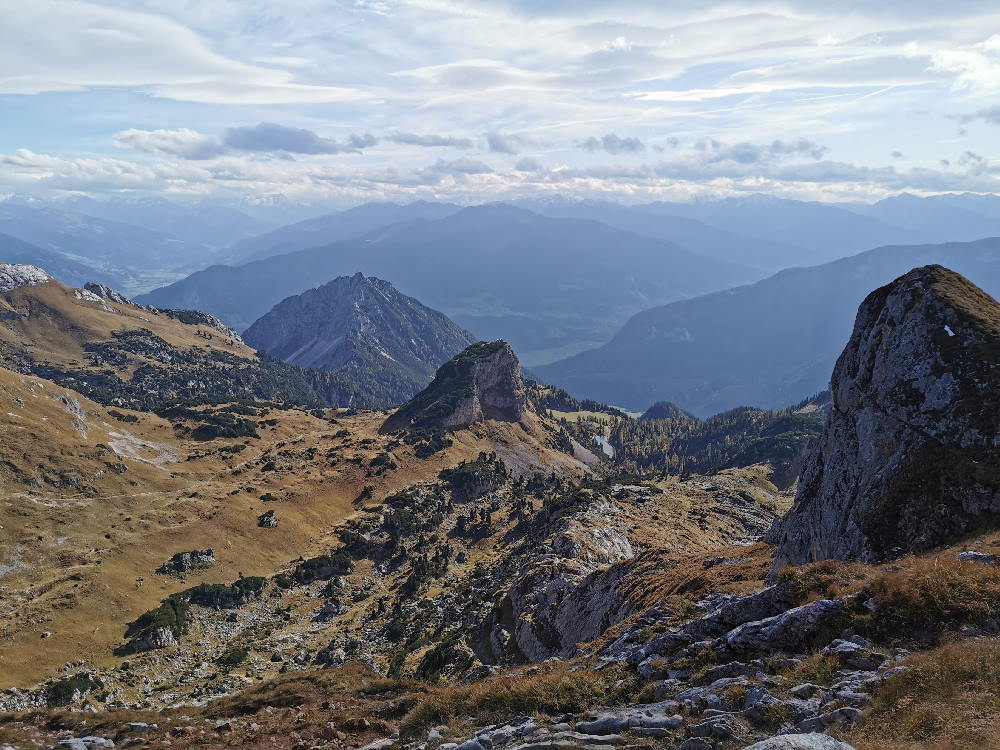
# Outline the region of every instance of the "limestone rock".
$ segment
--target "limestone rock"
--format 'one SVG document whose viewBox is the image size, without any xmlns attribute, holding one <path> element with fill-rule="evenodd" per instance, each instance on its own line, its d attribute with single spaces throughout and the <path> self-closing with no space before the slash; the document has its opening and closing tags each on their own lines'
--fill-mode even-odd
<svg viewBox="0 0 1000 750">
<path fill-rule="evenodd" d="M 473 344 L 440 368 L 429 386 L 418 394 L 386 420 L 382 428 L 383 432 L 392 432 L 405 429 L 428 430 L 436 429 L 449 430 L 460 429 L 485 420 L 516 422 L 523 418 L 528 408 L 527 394 L 517 357 L 510 345 L 500 340 Z"/>
<path fill-rule="evenodd" d="M 860 307 L 852 335 L 835 368 L 831 383 L 832 405 L 823 433 L 805 463 L 794 507 L 770 535 L 778 546 L 775 567 L 824 559 L 856 559 L 871 563 L 933 548 L 1000 519 L 1000 401 L 1000 304 L 961 276 L 937 265 L 914 270 L 869 295 Z"/>
<path fill-rule="evenodd" d="M 176 574 L 198 569 L 209 567 L 216 562 L 215 554 L 213 549 L 205 549 L 178 553 L 174 555 L 165 563 L 157 569 L 156 573 L 167 574 Z"/>
<path fill-rule="evenodd" d="M 0 263 L 0 293 L 6 293 L 18 288 L 40 284 L 53 280 L 44 270 L 33 265 L 21 264 Z"/>
<path fill-rule="evenodd" d="M 851 745 L 820 733 L 810 733 L 806 734 L 790 734 L 771 738 L 748 746 L 743 750 L 853 750 Z"/>
</svg>

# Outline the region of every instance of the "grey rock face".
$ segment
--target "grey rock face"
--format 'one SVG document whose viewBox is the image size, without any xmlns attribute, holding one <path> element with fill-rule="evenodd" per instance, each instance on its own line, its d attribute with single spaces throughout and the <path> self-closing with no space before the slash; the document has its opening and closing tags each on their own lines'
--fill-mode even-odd
<svg viewBox="0 0 1000 750">
<path fill-rule="evenodd" d="M 852 746 L 821 733 L 810 733 L 806 734 L 792 734 L 775 737 L 748 746 L 743 750 L 853 750 Z"/>
<path fill-rule="evenodd" d="M 491 613 L 481 627 L 486 633 L 484 648 L 491 660 L 540 662 L 551 657 L 568 658 L 576 652 L 577 644 L 591 640 L 632 611 L 619 586 L 626 569 L 612 566 L 635 555 L 626 532 L 616 521 L 617 511 L 607 500 L 588 491 L 581 491 L 579 500 L 586 503 L 585 509 L 558 522 L 550 537 L 539 546 L 537 555 L 519 570 L 507 590 L 499 610 Z"/>
<path fill-rule="evenodd" d="M 1000 514 L 1000 377 L 996 364 L 1000 343 L 1000 304 L 958 274 L 936 265 L 916 269 L 871 294 L 861 305 L 851 339 L 837 363 L 831 380 L 832 405 L 823 434 L 805 463 L 794 507 L 770 535 L 778 546 L 775 567 L 824 559 L 853 559 L 874 562 L 926 550 L 996 520 Z"/>
<path fill-rule="evenodd" d="M 806 644 L 825 626 L 845 608 L 841 600 L 818 600 L 789 610 L 773 617 L 739 626 L 713 642 L 712 647 L 717 654 L 726 655 L 741 653 L 795 652 Z"/>
<path fill-rule="evenodd" d="M 172 631 L 166 627 L 160 627 L 150 632 L 142 638 L 133 640 L 129 642 L 127 649 L 128 653 L 135 653 L 171 647 L 177 645 L 178 642 Z"/>
<path fill-rule="evenodd" d="M 146 309 L 145 307 L 137 304 L 127 297 L 104 284 L 93 282 L 88 282 L 84 285 L 83 289 L 100 298 L 114 302 L 123 305 L 134 307 L 141 309 Z"/>
</svg>

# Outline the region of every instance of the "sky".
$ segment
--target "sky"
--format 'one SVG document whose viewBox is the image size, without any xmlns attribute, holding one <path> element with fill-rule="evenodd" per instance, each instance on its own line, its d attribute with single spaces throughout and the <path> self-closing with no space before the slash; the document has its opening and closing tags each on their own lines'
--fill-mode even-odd
<svg viewBox="0 0 1000 750">
<path fill-rule="evenodd" d="M 762 193 L 816 200 L 872 201 L 901 192 L 1000 191 L 1000 2 L 922 0 L 758 2 L 711 2 L 616 0 L 124 0 L 0 0 L 0 192 L 42 195 L 144 196 L 241 201 L 282 197 L 295 201 L 352 204 L 367 200 L 435 199 L 468 202 L 548 195 L 613 198 L 624 202 Z"/>
</svg>

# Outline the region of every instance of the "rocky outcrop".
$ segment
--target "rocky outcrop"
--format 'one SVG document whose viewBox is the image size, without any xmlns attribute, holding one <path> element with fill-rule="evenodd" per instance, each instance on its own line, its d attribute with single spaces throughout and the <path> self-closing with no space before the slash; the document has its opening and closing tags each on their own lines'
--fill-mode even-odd
<svg viewBox="0 0 1000 750">
<path fill-rule="evenodd" d="M 0 293 L 5 293 L 21 287 L 32 286 L 52 281 L 51 277 L 42 269 L 32 265 L 20 264 L 0 263 Z"/>
<path fill-rule="evenodd" d="M 87 282 L 82 289 L 101 299 L 107 300 L 121 305 L 143 309 L 147 308 L 134 302 L 125 296 L 104 284 L 93 282 Z"/>
<path fill-rule="evenodd" d="M 1000 520 L 1000 390 L 1000 304 L 958 274 L 936 265 L 916 269 L 870 294 L 861 305 L 851 339 L 837 363 L 831 382 L 832 406 L 823 433 L 807 459 L 793 508 L 770 534 L 778 546 L 775 567 L 824 559 L 854 559 L 871 562 L 929 549 Z"/>
<path fill-rule="evenodd" d="M 216 561 L 214 549 L 204 549 L 178 553 L 174 555 L 165 563 L 157 569 L 156 573 L 167 574 L 178 574 L 193 570 L 206 568 L 212 566 Z"/>
<path fill-rule="evenodd" d="M 334 403 L 355 407 L 395 406 L 406 401 L 429 383 L 438 367 L 477 339 L 444 315 L 399 292 L 389 282 L 359 274 L 345 276 L 282 301 L 254 323 L 244 334 L 245 341 L 255 348 L 299 367 L 337 374 L 338 378 L 315 378 L 316 385 Z"/>
<path fill-rule="evenodd" d="M 489 420 L 516 422 L 523 418 L 528 408 L 527 394 L 517 357 L 510 345 L 500 340 L 473 344 L 440 368 L 431 384 L 393 414 L 383 425 L 382 432 L 392 432 L 405 429 L 416 430 L 451 430 L 464 428 L 474 423 Z"/>
<path fill-rule="evenodd" d="M 128 642 L 125 647 L 120 650 L 124 654 L 137 653 L 171 647 L 177 645 L 178 641 L 172 630 L 167 627 L 159 627 L 151 630 L 142 636 Z"/>
</svg>

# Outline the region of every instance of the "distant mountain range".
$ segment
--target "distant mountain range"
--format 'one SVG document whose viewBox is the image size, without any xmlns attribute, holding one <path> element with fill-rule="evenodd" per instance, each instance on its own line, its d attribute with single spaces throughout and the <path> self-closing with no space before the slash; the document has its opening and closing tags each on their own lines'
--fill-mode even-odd
<svg viewBox="0 0 1000 750">
<path fill-rule="evenodd" d="M 637 410 L 666 399 L 702 417 L 745 404 L 771 409 L 786 406 L 826 388 L 837 355 L 850 335 L 856 309 L 867 293 L 918 266 L 937 263 L 963 274 L 994 297 L 1000 294 L 1000 237 L 967 243 L 883 247 L 815 267 L 789 269 L 754 284 L 656 307 L 635 315 L 606 345 L 536 369 L 538 375 L 578 396 Z"/>
<path fill-rule="evenodd" d="M 273 231 L 235 243 L 217 259 L 222 263 L 236 265 L 273 256 L 330 244 L 337 241 L 361 238 L 373 232 L 398 224 L 420 220 L 434 220 L 444 218 L 458 212 L 462 207 L 452 204 L 417 201 L 406 205 L 388 202 L 367 203 L 339 213 L 325 215 L 278 228 Z"/>
<path fill-rule="evenodd" d="M 67 260 L 91 269 L 87 279 L 77 276 L 64 278 L 66 282 L 73 283 L 94 280 L 104 281 L 126 292 L 149 289 L 201 267 L 207 262 L 210 252 L 206 246 L 183 241 L 156 231 L 72 211 L 66 211 L 47 205 L 30 205 L 13 201 L 1 201 L 0 206 L 0 232 L 41 249 L 46 254 L 34 259 L 21 261 L 54 268 Z M 53 253 L 64 260 L 51 263 Z M 0 261 L 12 259 L 0 256 Z"/>
<path fill-rule="evenodd" d="M 260 260 L 236 267 L 215 266 L 141 297 L 144 302 L 161 307 L 182 307 L 210 311 L 238 329 L 243 330 L 279 301 L 333 277 L 360 272 L 386 279 L 406 294 L 414 296 L 485 339 L 505 338 L 515 346 L 529 366 L 604 342 L 632 314 L 652 305 L 702 294 L 760 278 L 764 271 L 699 255 L 669 243 L 616 229 L 595 221 L 549 218 L 504 204 L 466 208 L 443 219 L 398 225 L 380 234 Z"/>
<path fill-rule="evenodd" d="M 309 373 L 313 387 L 331 403 L 344 406 L 382 408 L 401 404 L 430 383 L 438 367 L 476 340 L 473 335 L 457 326 L 445 316 L 400 293 L 389 282 L 359 274 L 341 277 L 319 287 L 285 299 L 253 324 L 244 334 L 244 341 L 255 348 L 304 369 L 321 371 L 325 374 Z"/>
<path fill-rule="evenodd" d="M 797 256 L 781 258 L 783 267 L 818 264 L 887 244 L 912 244 L 938 241 L 935 237 L 913 229 L 888 224 L 876 217 L 862 214 L 841 206 L 760 195 L 684 202 L 657 202 L 642 207 L 644 211 L 666 216 L 688 218 L 746 236 L 777 241 L 802 249 Z M 989 236 L 987 232 L 977 237 Z"/>
<path fill-rule="evenodd" d="M 183 203 L 155 197 L 131 200 L 98 200 L 81 195 L 52 207 L 149 229 L 185 242 L 215 248 L 227 247 L 242 239 L 256 236 L 276 228 L 275 222 L 253 216 L 235 208 L 204 203 Z"/>
<path fill-rule="evenodd" d="M 44 249 L 9 235 L 0 233 L 0 261 L 9 263 L 33 265 L 45 268 L 55 277 L 72 286 L 82 286 L 89 281 L 93 281 L 113 284 L 120 280 L 113 275 L 86 265 L 58 252 Z"/>
</svg>

